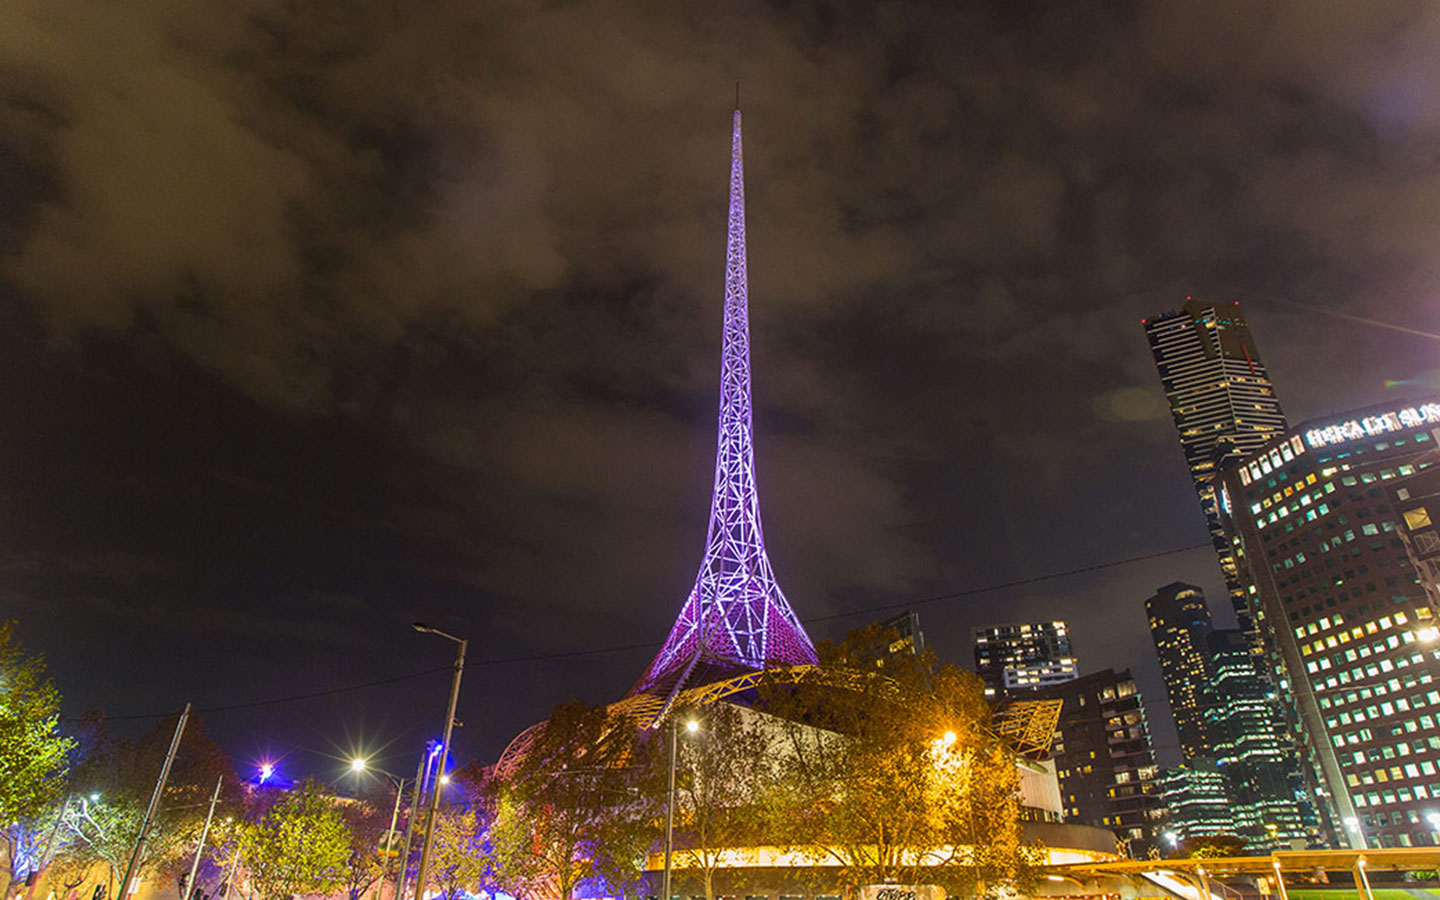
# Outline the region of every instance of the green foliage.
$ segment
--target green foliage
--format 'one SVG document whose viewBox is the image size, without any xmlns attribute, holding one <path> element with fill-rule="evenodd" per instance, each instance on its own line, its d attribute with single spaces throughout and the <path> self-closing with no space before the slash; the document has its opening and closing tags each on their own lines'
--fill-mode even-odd
<svg viewBox="0 0 1440 900">
<path fill-rule="evenodd" d="M 873 624 L 850 635 L 841 644 L 821 646 L 822 664 L 834 675 L 828 681 L 769 687 L 761 693 L 761 706 L 774 715 L 780 737 L 779 774 L 760 799 L 767 826 L 780 842 L 811 857 L 813 864 L 837 868 L 841 884 L 848 888 L 877 883 L 941 883 L 952 895 L 987 896 L 1029 883 L 1038 854 L 1021 841 L 1018 774 L 1011 754 L 985 727 L 990 715 L 978 678 L 956 667 L 937 665 L 931 655 L 892 654 L 877 662 L 877 648 L 889 647 L 896 636 Z"/>
<path fill-rule="evenodd" d="M 516 897 L 550 896 L 568 900 L 582 881 L 601 878 L 613 892 L 638 880 L 653 837 L 656 791 L 644 781 L 655 771 L 648 758 L 655 742 L 640 742 L 630 721 L 578 702 L 557 707 L 511 776 L 496 789 L 490 833 L 495 881 Z"/>
<path fill-rule="evenodd" d="M 1181 841 L 1174 855 L 1184 858 L 1210 858 L 1247 855 L 1243 838 L 1229 834 L 1191 836 Z"/>
<path fill-rule="evenodd" d="M 0 895 L 7 891 L 14 873 L 11 869 L 23 850 L 33 850 L 32 844 L 56 813 L 64 786 L 68 757 L 74 742 L 58 732 L 60 694 L 45 674 L 43 657 L 28 653 L 16 637 L 14 620 L 0 620 L 0 837 L 8 863 L 0 887 Z"/>
<path fill-rule="evenodd" d="M 15 621 L 0 621 L 0 828 L 8 829 L 16 824 L 35 819 L 60 803 L 69 755 L 74 743 L 59 733 L 58 724 L 61 695 L 45 675 L 44 658 L 27 652 L 15 636 Z"/>
<path fill-rule="evenodd" d="M 316 782 L 307 780 L 281 798 L 245 830 L 244 853 L 252 880 L 266 900 L 283 900 L 301 894 L 333 892 L 345 884 L 347 863 L 351 852 L 351 837 L 343 816 L 334 799 L 324 794 Z"/>
<path fill-rule="evenodd" d="M 484 837 L 481 819 L 475 810 L 453 807 L 439 810 L 434 832 L 430 877 L 442 890 L 446 898 L 455 898 L 463 888 L 477 893 L 487 873 L 490 861 L 484 851 Z"/>
</svg>

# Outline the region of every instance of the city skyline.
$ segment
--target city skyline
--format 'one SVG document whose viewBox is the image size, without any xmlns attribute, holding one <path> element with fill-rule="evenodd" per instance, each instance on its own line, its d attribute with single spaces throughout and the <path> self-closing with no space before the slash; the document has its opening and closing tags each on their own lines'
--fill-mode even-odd
<svg viewBox="0 0 1440 900">
<path fill-rule="evenodd" d="M 970 629 L 989 622 L 1067 620 L 1086 671 L 1129 668 L 1142 686 L 1161 763 L 1177 760 L 1142 605 L 1157 586 L 1181 581 L 1224 592 L 1139 320 L 1191 297 L 1241 303 L 1291 421 L 1431 392 L 1435 383 L 1434 179 L 1423 164 L 1440 108 L 1413 84 L 1430 65 L 1429 44 L 1394 46 L 1382 11 L 1339 21 L 1297 5 L 1263 21 L 1242 10 L 1074 7 L 1019 20 L 1003 3 L 896 15 L 879 8 L 836 8 L 833 20 L 755 3 L 704 17 L 517 5 L 513 19 L 462 4 L 424 10 L 404 29 L 367 4 L 345 25 L 249 2 L 214 20 L 148 1 L 82 31 L 29 0 L 0 9 L 0 70 L 7 93 L 0 203 L 0 609 L 47 658 L 72 716 L 98 706 L 119 718 L 170 713 L 192 700 L 236 760 L 391 742 L 398 760 L 439 730 L 449 652 L 408 631 L 420 619 L 472 640 L 456 752 L 485 760 L 561 700 L 619 697 L 662 643 L 703 542 L 713 445 L 717 308 L 724 279 L 724 133 L 736 79 L 745 82 L 758 467 L 771 555 L 799 621 L 817 641 L 912 606 L 942 658 L 968 661 Z M 239 705 L 392 679 L 435 668 L 426 677 L 252 710 Z M 1128 559 L 1138 562 L 1035 583 L 1028 579 Z"/>
</svg>

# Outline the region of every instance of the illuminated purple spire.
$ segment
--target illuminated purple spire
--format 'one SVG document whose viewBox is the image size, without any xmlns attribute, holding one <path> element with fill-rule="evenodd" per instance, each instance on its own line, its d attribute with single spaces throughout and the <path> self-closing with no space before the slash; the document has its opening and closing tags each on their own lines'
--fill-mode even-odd
<svg viewBox="0 0 1440 900">
<path fill-rule="evenodd" d="M 753 457 L 741 112 L 734 113 L 729 207 L 719 425 L 714 489 L 705 554 L 695 583 L 666 642 L 631 693 L 671 689 L 691 672 L 702 658 L 707 663 L 758 670 L 772 664 L 801 664 L 817 662 L 814 647 L 777 583 L 764 547 Z"/>
</svg>

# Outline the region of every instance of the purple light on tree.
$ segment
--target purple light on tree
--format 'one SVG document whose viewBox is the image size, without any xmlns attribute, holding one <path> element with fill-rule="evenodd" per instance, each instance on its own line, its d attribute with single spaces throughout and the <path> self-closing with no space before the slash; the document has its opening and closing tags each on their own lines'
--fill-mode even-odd
<svg viewBox="0 0 1440 900">
<path fill-rule="evenodd" d="M 754 469 L 749 338 L 741 112 L 736 108 L 733 124 L 719 421 L 714 488 L 706 548 L 697 579 L 665 643 L 631 694 L 671 685 L 702 657 L 758 670 L 772 664 L 803 664 L 817 662 L 814 647 L 777 583 L 765 550 Z"/>
</svg>

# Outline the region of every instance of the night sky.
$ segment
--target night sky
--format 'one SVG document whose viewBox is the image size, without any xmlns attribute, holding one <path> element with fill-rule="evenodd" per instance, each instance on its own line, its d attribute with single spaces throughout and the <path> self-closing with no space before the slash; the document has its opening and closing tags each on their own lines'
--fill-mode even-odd
<svg viewBox="0 0 1440 900">
<path fill-rule="evenodd" d="M 71 716 L 99 706 L 133 730 L 191 700 L 238 763 L 284 757 L 287 768 L 330 776 L 354 749 L 401 773 L 444 717 L 445 672 L 302 701 L 217 710 L 444 668 L 453 645 L 409 630 L 418 618 L 471 639 L 456 749 L 485 762 L 559 701 L 618 699 L 647 665 L 692 583 L 703 547 L 715 442 L 730 111 L 739 80 L 745 118 L 757 466 L 770 556 L 792 604 L 818 641 L 923 598 L 968 594 L 915 606 L 940 657 L 969 664 L 971 626 L 1028 619 L 1068 619 L 1083 670 L 1131 666 L 1143 680 L 1162 761 L 1179 758 L 1142 609 L 1157 585 L 1189 579 L 1219 600 L 1223 585 L 1207 547 L 1008 590 L 974 589 L 1205 543 L 1205 531 L 1139 320 L 1195 297 L 1241 301 L 1291 421 L 1439 389 L 1440 199 L 1440 7 L 1416 2 L 1283 2 L 703 3 L 234 0 L 10 0 L 0 5 L 0 610 L 47 659 Z"/>
</svg>

